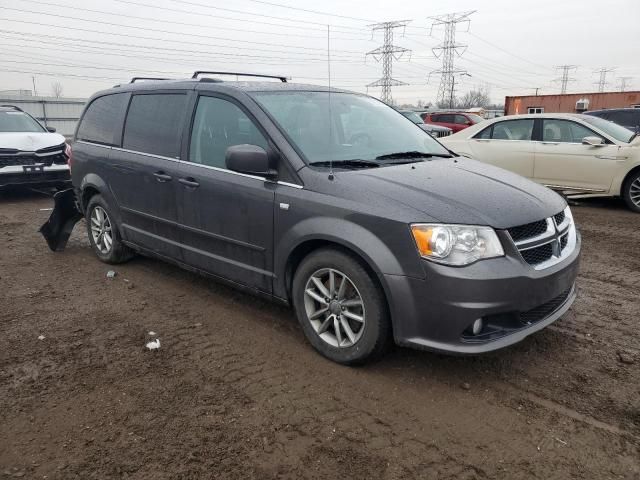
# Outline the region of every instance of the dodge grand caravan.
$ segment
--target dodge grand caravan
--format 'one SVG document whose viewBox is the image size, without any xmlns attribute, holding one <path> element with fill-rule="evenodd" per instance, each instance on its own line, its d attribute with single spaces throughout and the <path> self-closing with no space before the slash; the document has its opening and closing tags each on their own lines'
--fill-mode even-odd
<svg viewBox="0 0 640 480">
<path fill-rule="evenodd" d="M 450 353 L 473 354 L 494 350 L 517 342 L 559 319 L 574 302 L 581 239 L 566 201 L 551 190 L 509 172 L 453 154 L 399 112 L 368 96 L 335 89 L 271 81 L 225 82 L 215 78 L 198 78 L 198 71 L 191 80 L 137 81 L 95 94 L 88 103 L 77 128 L 71 162 L 73 189 L 58 194 L 51 220 L 41 228 L 52 250 L 62 250 L 74 223 L 84 215 L 90 244 L 99 259 L 108 263 L 124 262 L 137 253 L 153 256 L 292 305 L 307 339 L 320 353 L 337 362 L 351 365 L 382 353 L 390 343 Z M 362 119 L 373 117 L 382 119 L 373 126 Z"/>
</svg>

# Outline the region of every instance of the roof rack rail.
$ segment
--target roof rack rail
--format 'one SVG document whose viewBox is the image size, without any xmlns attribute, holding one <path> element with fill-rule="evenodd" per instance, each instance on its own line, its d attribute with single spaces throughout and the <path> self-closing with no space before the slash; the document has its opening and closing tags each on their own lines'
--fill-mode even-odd
<svg viewBox="0 0 640 480">
<path fill-rule="evenodd" d="M 0 105 L 0 107 L 8 108 L 12 108 L 17 111 L 22 112 L 23 112 L 23 110 L 15 105 L 3 104 L 4 105 Z"/>
<path fill-rule="evenodd" d="M 287 81 L 287 76 L 272 75 L 268 75 L 249 73 L 230 72 L 220 71 L 195 71 L 191 78 L 193 79 L 197 79 L 199 75 L 206 74 L 228 75 L 243 76 L 248 77 L 269 78 L 278 79 L 285 84 Z"/>
<path fill-rule="evenodd" d="M 151 77 L 133 77 L 129 83 L 131 84 L 134 83 L 139 80 L 145 80 L 158 81 L 171 80 L 167 78 Z"/>
</svg>

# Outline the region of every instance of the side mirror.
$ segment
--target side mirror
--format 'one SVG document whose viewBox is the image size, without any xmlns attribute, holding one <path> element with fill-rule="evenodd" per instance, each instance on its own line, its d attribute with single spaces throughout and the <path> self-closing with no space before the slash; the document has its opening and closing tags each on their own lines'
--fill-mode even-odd
<svg viewBox="0 0 640 480">
<path fill-rule="evenodd" d="M 244 144 L 242 145 L 235 145 L 227 148 L 225 158 L 225 162 L 228 169 L 236 172 L 269 178 L 277 176 L 277 171 L 271 167 L 268 153 L 262 148 L 255 145 Z"/>
<path fill-rule="evenodd" d="M 468 126 L 474 125 L 473 124 L 473 122 L 469 120 L 468 120 L 464 123 Z"/>
<path fill-rule="evenodd" d="M 593 136 L 587 136 L 582 139 L 582 144 L 584 145 L 597 146 L 603 146 L 605 143 L 603 139 L 599 137 Z"/>
<path fill-rule="evenodd" d="M 56 128 L 54 127 L 46 127 L 46 130 L 51 133 L 55 133 L 56 132 Z"/>
</svg>

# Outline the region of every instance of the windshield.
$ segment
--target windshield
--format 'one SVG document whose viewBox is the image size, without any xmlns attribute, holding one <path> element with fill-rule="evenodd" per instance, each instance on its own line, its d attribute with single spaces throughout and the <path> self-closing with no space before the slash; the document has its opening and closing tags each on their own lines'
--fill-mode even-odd
<svg viewBox="0 0 640 480">
<path fill-rule="evenodd" d="M 46 131 L 39 123 L 26 113 L 18 111 L 0 111 L 0 132 L 41 132 Z"/>
<path fill-rule="evenodd" d="M 399 159 L 398 153 L 410 152 L 409 158 L 417 159 L 430 156 L 450 156 L 450 152 L 425 132 L 408 121 L 396 110 L 375 99 L 362 95 L 346 93 L 330 93 L 331 107 L 329 108 L 329 92 L 303 92 L 285 91 L 283 92 L 258 92 L 254 94 L 255 98 L 275 120 L 305 158 L 307 163 L 318 164 L 329 161 L 337 163 L 343 162 L 352 164 L 356 161 L 372 161 L 393 154 L 395 159 Z"/>
<path fill-rule="evenodd" d="M 594 126 L 618 141 L 626 143 L 630 143 L 635 136 L 635 133 L 626 128 L 619 125 L 611 121 L 589 115 L 580 115 L 581 119 L 585 122 Z"/>
<path fill-rule="evenodd" d="M 418 124 L 423 124 L 424 122 L 420 116 L 417 113 L 413 112 L 401 112 L 406 118 L 410 119 L 413 123 Z"/>
</svg>

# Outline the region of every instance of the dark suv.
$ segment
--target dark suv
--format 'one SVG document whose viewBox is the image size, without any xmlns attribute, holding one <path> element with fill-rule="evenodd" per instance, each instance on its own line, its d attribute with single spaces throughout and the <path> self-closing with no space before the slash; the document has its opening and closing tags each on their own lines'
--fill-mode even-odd
<svg viewBox="0 0 640 480">
<path fill-rule="evenodd" d="M 293 306 L 310 344 L 328 358 L 348 365 L 382 353 L 393 339 L 398 344 L 451 353 L 481 353 L 512 344 L 557 320 L 573 303 L 581 242 L 569 208 L 561 196 L 518 175 L 455 155 L 392 108 L 368 96 L 324 87 L 275 82 L 227 82 L 195 76 L 192 80 L 136 82 L 99 92 L 90 99 L 77 128 L 71 165 L 76 206 L 85 218 L 90 242 L 98 258 L 107 263 L 125 262 L 136 253 L 154 256 Z M 51 248 L 60 250 L 79 215 L 73 208 L 69 191 L 59 193 L 51 220 L 42 228 Z M 387 128 L 368 129 L 365 119 L 378 117 Z"/>
<path fill-rule="evenodd" d="M 599 117 L 611 121 L 628 129 L 634 132 L 640 132 L 640 108 L 620 108 L 616 109 L 608 109 L 583 112 L 586 114 Z"/>
</svg>

